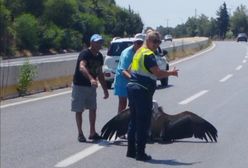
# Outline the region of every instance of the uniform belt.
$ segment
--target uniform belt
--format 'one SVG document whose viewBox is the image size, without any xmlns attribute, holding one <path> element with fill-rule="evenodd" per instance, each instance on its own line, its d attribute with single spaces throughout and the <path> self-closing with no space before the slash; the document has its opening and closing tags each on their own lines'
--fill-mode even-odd
<svg viewBox="0 0 248 168">
<path fill-rule="evenodd" d="M 126 85 L 133 84 L 135 84 L 147 90 L 148 90 L 148 88 L 138 83 L 134 82 L 130 82 Z"/>
</svg>

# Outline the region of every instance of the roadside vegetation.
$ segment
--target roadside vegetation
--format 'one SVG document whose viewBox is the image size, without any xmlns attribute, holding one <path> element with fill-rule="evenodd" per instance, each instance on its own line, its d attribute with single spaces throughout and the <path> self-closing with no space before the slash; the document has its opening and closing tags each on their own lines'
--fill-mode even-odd
<svg viewBox="0 0 248 168">
<path fill-rule="evenodd" d="M 133 35 L 137 32 L 141 32 L 143 28 L 143 24 L 139 15 L 135 13 L 130 9 L 124 9 L 117 6 L 116 5 L 114 0 L 10 0 L 0 0 L 0 19 L 1 27 L 0 35 L 1 39 L 0 44 L 0 55 L 6 58 L 14 56 L 51 54 L 59 52 L 78 51 L 83 47 L 88 45 L 90 36 L 94 33 L 98 33 L 102 34 L 106 40 L 106 43 L 116 36 L 121 36 Z"/>
<path fill-rule="evenodd" d="M 221 40 L 228 39 L 232 39 L 236 38 L 238 33 L 248 33 L 248 11 L 247 6 L 243 5 L 242 4 L 235 9 L 234 8 L 232 14 L 230 10 L 226 3 L 223 3 L 216 12 L 216 18 L 210 18 L 203 14 L 197 16 L 189 17 L 186 22 L 178 25 L 174 28 L 170 27 L 165 27 L 161 26 L 157 27 L 157 30 L 163 35 L 167 34 L 171 34 L 175 37 L 190 37 L 201 36 L 208 37 L 211 39 L 217 39 Z"/>
<path fill-rule="evenodd" d="M 99 33 L 103 35 L 105 40 L 105 46 L 108 46 L 110 40 L 114 37 L 132 36 L 137 33 L 141 32 L 145 29 L 149 29 L 149 27 L 145 28 L 143 23 L 141 17 L 130 8 L 126 9 L 117 6 L 114 0 L 25 0 L 0 0 L 0 56 L 5 59 L 21 56 L 43 55 L 79 51 L 89 44 L 89 37 L 94 33 Z M 217 11 L 217 18 L 209 18 L 203 14 L 189 18 L 186 22 L 176 26 L 176 28 L 159 26 L 156 28 L 162 35 L 171 34 L 175 37 L 185 37 L 204 36 L 216 39 L 232 39 L 240 32 L 248 32 L 248 11 L 246 5 L 241 5 L 231 13 L 224 2 Z"/>
<path fill-rule="evenodd" d="M 19 95 L 19 96 L 23 96 L 27 94 L 28 89 L 31 85 L 33 81 L 36 76 L 37 72 L 37 67 L 34 65 L 30 64 L 29 60 L 27 58 L 26 60 L 22 66 L 20 67 L 19 76 L 17 87 L 17 91 Z"/>
</svg>

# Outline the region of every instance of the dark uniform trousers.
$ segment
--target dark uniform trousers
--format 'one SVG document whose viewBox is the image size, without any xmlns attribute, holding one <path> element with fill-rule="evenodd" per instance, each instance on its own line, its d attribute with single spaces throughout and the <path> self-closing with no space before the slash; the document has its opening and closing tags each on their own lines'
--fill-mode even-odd
<svg viewBox="0 0 248 168">
<path fill-rule="evenodd" d="M 152 97 L 154 92 L 152 93 L 143 87 L 137 84 L 130 84 L 130 82 L 127 86 L 128 96 L 131 115 L 131 119 L 128 128 L 128 152 L 140 154 L 144 154 L 148 132 L 150 125 L 152 110 Z"/>
</svg>

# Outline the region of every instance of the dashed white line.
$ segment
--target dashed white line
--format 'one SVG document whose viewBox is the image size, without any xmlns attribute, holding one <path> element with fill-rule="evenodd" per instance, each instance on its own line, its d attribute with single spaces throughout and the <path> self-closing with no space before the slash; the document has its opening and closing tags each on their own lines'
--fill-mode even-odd
<svg viewBox="0 0 248 168">
<path fill-rule="evenodd" d="M 240 66 L 237 66 L 235 70 L 237 70 L 237 71 L 241 69 L 242 67 L 242 65 L 238 65 Z"/>
<path fill-rule="evenodd" d="M 31 99 L 18 102 L 8 104 L 2 105 L 0 106 L 0 110 L 1 109 L 13 106 L 27 103 L 36 101 L 45 99 L 54 97 L 67 94 L 71 92 L 71 90 L 69 91 L 67 91 L 56 94 L 45 96 L 37 98 L 35 98 Z"/>
<path fill-rule="evenodd" d="M 207 90 L 203 90 L 201 91 L 186 99 L 178 103 L 181 105 L 185 105 L 200 97 L 207 93 L 209 91 Z"/>
<path fill-rule="evenodd" d="M 245 63 L 248 61 L 246 60 L 241 61 L 244 63 Z"/>
<path fill-rule="evenodd" d="M 233 74 L 229 74 L 227 75 L 223 78 L 219 81 L 221 82 L 225 82 L 233 76 Z"/>
<path fill-rule="evenodd" d="M 59 162 L 54 166 L 56 167 L 66 167 L 71 165 L 88 156 L 94 153 L 108 145 L 109 145 L 109 142 L 105 141 L 100 142 L 99 144 L 95 144 L 75 154 Z"/>
</svg>

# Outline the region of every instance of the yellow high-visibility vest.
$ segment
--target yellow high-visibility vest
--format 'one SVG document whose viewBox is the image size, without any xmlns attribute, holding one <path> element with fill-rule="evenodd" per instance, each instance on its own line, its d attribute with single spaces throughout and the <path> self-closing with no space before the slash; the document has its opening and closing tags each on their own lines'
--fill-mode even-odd
<svg viewBox="0 0 248 168">
<path fill-rule="evenodd" d="M 135 54 L 132 61 L 131 67 L 131 71 L 135 72 L 137 74 L 151 78 L 152 80 L 156 80 L 156 76 L 149 72 L 146 68 L 144 63 L 145 57 L 154 55 L 154 52 L 147 48 L 143 47 L 139 49 Z"/>
</svg>

